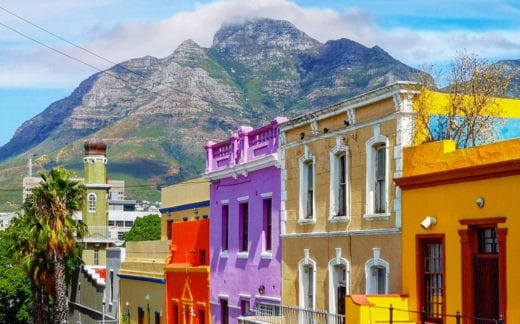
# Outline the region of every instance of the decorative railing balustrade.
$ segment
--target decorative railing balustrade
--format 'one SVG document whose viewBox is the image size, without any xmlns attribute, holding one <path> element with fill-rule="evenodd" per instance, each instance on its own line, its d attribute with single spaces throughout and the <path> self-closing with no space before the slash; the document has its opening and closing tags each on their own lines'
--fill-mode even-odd
<svg viewBox="0 0 520 324">
<path fill-rule="evenodd" d="M 246 163 L 270 154 L 276 153 L 278 148 L 278 125 L 288 119 L 279 116 L 267 125 L 256 129 L 244 126 L 239 127 L 237 132 L 230 138 L 224 141 L 216 143 L 210 141 L 206 146 L 206 173 L 219 170 L 220 169 L 232 167 L 239 164 Z"/>
</svg>

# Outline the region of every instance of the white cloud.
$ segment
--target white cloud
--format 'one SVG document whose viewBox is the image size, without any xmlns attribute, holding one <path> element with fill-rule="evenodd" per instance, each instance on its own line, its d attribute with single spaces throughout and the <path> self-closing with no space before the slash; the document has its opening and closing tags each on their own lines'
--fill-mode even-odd
<svg viewBox="0 0 520 324">
<path fill-rule="evenodd" d="M 406 64 L 414 65 L 452 59 L 457 50 L 466 49 L 483 57 L 501 57 L 520 58 L 520 33 L 499 31 L 471 32 L 458 30 L 441 32 L 405 29 L 382 30 L 373 15 L 366 10 L 349 8 L 340 13 L 327 8 L 309 7 L 305 8 L 285 0 L 228 0 L 196 5 L 193 11 L 180 12 L 168 18 L 155 21 L 135 18 L 135 12 L 131 15 L 134 20 L 123 20 L 116 11 L 109 11 L 125 4 L 117 0 L 96 2 L 98 7 L 89 7 L 82 2 L 57 0 L 43 6 L 37 1 L 29 1 L 36 8 L 24 7 L 32 13 L 37 21 L 51 22 L 43 19 L 54 10 L 68 22 L 78 19 L 78 24 L 67 30 L 62 21 L 58 26 L 64 33 L 56 32 L 55 26 L 49 29 L 114 62 L 119 62 L 132 58 L 148 55 L 164 57 L 172 53 L 183 40 L 192 39 L 204 47 L 211 46 L 213 36 L 224 22 L 242 20 L 255 17 L 267 17 L 291 21 L 295 26 L 321 42 L 333 39 L 348 38 L 370 47 L 378 45 Z M 25 40 L 24 46 L 0 49 L 0 86 L 39 86 L 52 84 L 56 86 L 73 87 L 97 70 L 35 44 L 31 51 L 26 48 L 29 41 Z M 104 69 L 112 65 L 40 32 L 36 34 L 49 45 L 93 66 Z M 14 38 L 4 30 L 0 36 L 6 38 Z M 95 17 L 97 11 L 102 18 Z"/>
</svg>

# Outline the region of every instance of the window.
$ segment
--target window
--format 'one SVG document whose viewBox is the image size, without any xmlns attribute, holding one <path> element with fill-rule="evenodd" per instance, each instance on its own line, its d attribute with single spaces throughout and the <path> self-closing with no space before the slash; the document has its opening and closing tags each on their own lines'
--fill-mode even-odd
<svg viewBox="0 0 520 324">
<path fill-rule="evenodd" d="M 206 322 L 205 314 L 205 310 L 203 309 L 199 309 L 198 313 L 199 321 L 198 323 L 201 324 L 205 324 Z"/>
<path fill-rule="evenodd" d="M 270 198 L 268 199 L 264 199 L 263 202 L 263 226 L 264 246 L 264 251 L 271 251 L 272 249 L 272 199 Z"/>
<path fill-rule="evenodd" d="M 144 310 L 142 307 L 138 307 L 138 324 L 143 324 L 145 323 L 144 318 L 145 317 Z"/>
<path fill-rule="evenodd" d="M 386 147 L 383 145 L 378 145 L 375 149 L 376 152 L 375 157 L 376 158 L 375 165 L 375 204 L 374 208 L 375 213 L 386 213 Z"/>
<path fill-rule="evenodd" d="M 97 246 L 94 251 L 94 265 L 99 265 L 99 249 Z"/>
<path fill-rule="evenodd" d="M 443 241 L 441 237 L 437 238 L 428 237 L 418 239 L 418 257 L 419 259 L 417 277 L 420 305 L 426 311 L 426 320 L 429 322 L 442 323 L 444 311 L 444 261 Z"/>
<path fill-rule="evenodd" d="M 172 239 L 172 230 L 173 220 L 169 219 L 171 220 L 167 220 L 166 225 L 167 239 L 170 240 Z"/>
<path fill-rule="evenodd" d="M 221 323 L 224 324 L 229 324 L 229 315 L 228 300 L 224 299 L 221 299 L 220 301 L 221 315 Z"/>
<path fill-rule="evenodd" d="M 335 314 L 340 314 L 345 315 L 345 296 L 349 294 L 349 272 L 350 274 L 349 262 L 345 259 L 339 256 L 329 261 L 329 312 Z"/>
<path fill-rule="evenodd" d="M 178 309 L 178 305 L 174 304 L 172 306 L 172 314 L 173 324 L 177 324 L 178 322 L 178 316 L 179 318 Z"/>
<path fill-rule="evenodd" d="M 369 140 L 366 144 L 366 153 L 367 159 L 366 164 L 367 168 L 366 175 L 366 205 L 365 218 L 386 218 L 390 215 L 388 209 L 389 203 L 388 193 L 389 177 L 389 164 L 388 158 L 389 142 L 387 138 L 381 135 L 377 135 Z"/>
<path fill-rule="evenodd" d="M 242 203 L 240 204 L 239 205 L 239 251 L 242 252 L 247 252 L 248 250 L 248 203 Z"/>
<path fill-rule="evenodd" d="M 250 315 L 250 301 L 245 299 L 241 299 L 240 304 L 241 314 L 242 316 L 246 316 Z"/>
<path fill-rule="evenodd" d="M 384 260 L 377 258 L 369 260 L 365 265 L 366 279 L 366 294 L 387 294 L 388 290 L 389 264 Z"/>
<path fill-rule="evenodd" d="M 88 212 L 91 213 L 95 213 L 96 211 L 96 201 L 97 199 L 96 194 L 92 193 L 89 193 L 88 196 Z"/>
<path fill-rule="evenodd" d="M 329 221 L 339 221 L 348 219 L 349 211 L 349 200 L 350 196 L 349 189 L 349 154 L 348 147 L 344 145 L 342 137 L 338 137 L 336 140 L 337 144 L 335 148 L 330 152 L 330 211 Z"/>
<path fill-rule="evenodd" d="M 161 313 L 157 311 L 155 311 L 154 314 L 154 324 L 160 324 L 161 322 Z"/>
<path fill-rule="evenodd" d="M 311 310 L 315 309 L 315 289 L 316 291 L 315 283 L 315 279 L 316 263 L 311 259 L 307 257 L 299 262 L 299 307 Z"/>
<path fill-rule="evenodd" d="M 206 250 L 200 250 L 200 265 L 206 265 Z"/>
<path fill-rule="evenodd" d="M 300 212 L 299 214 L 300 222 L 306 222 L 313 221 L 315 213 L 314 210 L 315 205 L 314 201 L 315 197 L 315 157 L 308 152 L 308 146 L 305 146 L 305 155 L 300 158 Z"/>
<path fill-rule="evenodd" d="M 120 220 L 117 220 L 116 222 L 116 226 L 120 227 L 124 227 L 124 221 Z"/>
<path fill-rule="evenodd" d="M 133 221 L 125 221 L 124 224 L 125 227 L 132 227 L 134 223 Z"/>
<path fill-rule="evenodd" d="M 228 251 L 229 247 L 229 206 L 227 205 L 222 205 L 222 228 L 221 232 L 222 236 L 221 238 L 222 240 L 221 245 L 222 243 L 222 251 Z"/>
<path fill-rule="evenodd" d="M 118 231 L 120 232 L 117 232 L 118 239 L 119 241 L 123 241 L 124 239 L 124 233 L 126 232 L 122 231 Z"/>
</svg>

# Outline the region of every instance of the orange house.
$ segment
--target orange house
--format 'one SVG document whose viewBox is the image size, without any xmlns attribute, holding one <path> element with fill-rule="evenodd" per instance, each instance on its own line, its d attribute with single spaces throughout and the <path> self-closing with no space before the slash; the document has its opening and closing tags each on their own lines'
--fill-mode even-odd
<svg viewBox="0 0 520 324">
<path fill-rule="evenodd" d="M 456 149 L 453 141 L 434 142 L 404 149 L 403 154 L 403 177 L 395 180 L 402 191 L 402 262 L 403 294 L 409 295 L 409 307 L 417 314 L 422 313 L 427 323 L 455 323 L 458 315 L 464 324 L 493 323 L 501 318 L 505 322 L 515 323 L 520 318 L 518 272 L 520 256 L 516 249 L 520 244 L 520 221 L 516 204 L 518 197 L 518 187 L 520 183 L 520 138 L 464 149 Z"/>
<path fill-rule="evenodd" d="M 171 230 L 172 238 L 170 249 L 171 253 L 165 267 L 166 285 L 165 300 L 166 310 L 166 323 L 177 324 L 201 324 L 210 322 L 209 287 L 210 282 L 209 255 L 209 219 L 202 219 L 193 221 L 173 222 Z"/>
</svg>

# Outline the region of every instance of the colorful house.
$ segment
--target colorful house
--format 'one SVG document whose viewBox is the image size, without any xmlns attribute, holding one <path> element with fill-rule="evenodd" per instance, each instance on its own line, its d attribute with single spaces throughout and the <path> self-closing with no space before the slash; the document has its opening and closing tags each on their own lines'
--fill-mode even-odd
<svg viewBox="0 0 520 324">
<path fill-rule="evenodd" d="M 520 317 L 518 302 L 520 298 L 520 287 L 517 282 L 516 266 L 520 264 L 520 256 L 514 249 L 520 242 L 520 220 L 514 202 L 518 197 L 518 185 L 520 181 L 520 138 L 466 149 L 456 149 L 453 142 L 447 141 L 430 143 L 404 149 L 403 156 L 403 175 L 396 181 L 402 191 L 402 256 L 403 293 L 409 295 L 410 310 L 418 315 L 422 311 L 428 322 L 443 323 L 454 323 L 458 311 L 463 323 L 490 323 L 500 318 L 513 322 Z"/>
<path fill-rule="evenodd" d="M 209 183 L 203 178 L 197 178 L 161 188 L 161 202 L 162 208 L 160 208 L 161 216 L 161 240 L 171 240 L 172 236 L 171 229 L 171 223 L 178 222 L 196 220 L 209 218 Z"/>
<path fill-rule="evenodd" d="M 419 92 L 416 84 L 400 82 L 347 100 L 321 110 L 312 112 L 291 120 L 280 125 L 280 155 L 282 170 L 281 234 L 282 240 L 282 272 L 283 282 L 282 300 L 285 305 L 293 305 L 310 310 L 326 310 L 334 314 L 345 314 L 345 296 L 352 294 L 399 294 L 401 290 L 401 226 L 400 193 L 393 183 L 393 178 L 401 175 L 403 147 L 413 145 L 413 99 Z"/>
<path fill-rule="evenodd" d="M 217 143 L 209 142 L 206 147 L 206 169 L 204 177 L 210 181 L 211 222 L 210 231 L 210 257 L 211 285 L 210 294 L 212 323 L 235 323 L 239 317 L 254 314 L 256 310 L 255 305 L 261 301 L 268 301 L 275 304 L 280 304 L 281 290 L 281 248 L 279 239 L 280 231 L 279 211 L 280 207 L 280 185 L 281 173 L 278 160 L 278 126 L 286 118 L 277 118 L 262 128 L 239 127 L 237 133 L 227 140 Z"/>
<path fill-rule="evenodd" d="M 210 323 L 210 311 L 209 288 L 210 283 L 209 252 L 209 219 L 204 219 L 171 223 L 171 233 L 170 258 L 165 266 L 166 286 L 166 323 L 175 324 L 179 323 L 194 324 Z"/>
</svg>

